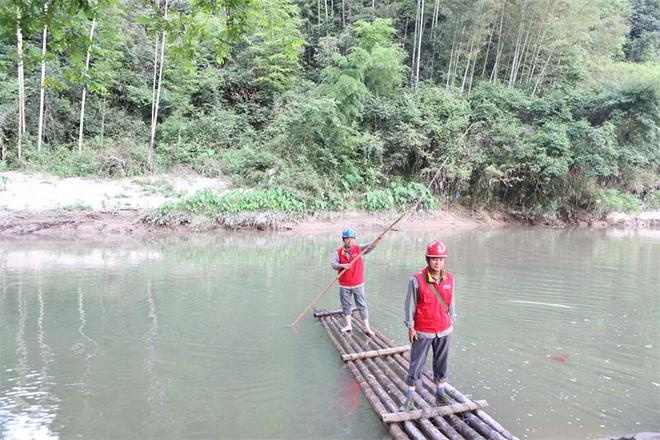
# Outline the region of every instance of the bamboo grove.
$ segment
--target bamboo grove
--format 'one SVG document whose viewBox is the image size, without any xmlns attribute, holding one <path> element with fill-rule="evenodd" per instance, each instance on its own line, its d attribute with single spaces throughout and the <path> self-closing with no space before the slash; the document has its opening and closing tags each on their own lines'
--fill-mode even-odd
<svg viewBox="0 0 660 440">
<path fill-rule="evenodd" d="M 430 180 L 441 163 L 446 164 L 434 188 L 435 196 L 452 203 L 567 215 L 624 206 L 635 209 L 660 206 L 659 95 L 660 5 L 652 0 L 358 0 L 1 0 L 0 5 L 0 142 L 3 168 L 39 169 L 65 175 L 132 175 L 179 169 L 211 176 L 228 173 L 240 187 L 275 188 L 313 202 L 316 209 L 341 209 L 367 194 L 373 195 L 367 209 L 387 208 L 376 196 L 405 191 Z"/>
</svg>

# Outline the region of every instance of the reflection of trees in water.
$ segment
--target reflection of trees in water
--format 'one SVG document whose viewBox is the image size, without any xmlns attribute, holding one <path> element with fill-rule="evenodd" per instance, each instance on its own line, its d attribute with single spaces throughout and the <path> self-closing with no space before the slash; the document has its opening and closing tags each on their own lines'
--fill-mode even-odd
<svg viewBox="0 0 660 440">
<path fill-rule="evenodd" d="M 99 345 L 96 340 L 90 337 L 86 332 L 87 318 L 86 318 L 83 289 L 79 277 L 78 284 L 78 308 L 80 324 L 78 328 L 78 331 L 85 341 L 81 343 L 73 344 L 72 349 L 77 355 L 84 355 L 84 367 L 80 382 L 81 390 L 83 391 L 83 395 L 88 395 L 89 391 L 88 387 L 91 370 L 92 359 L 97 356 L 99 349 Z M 91 348 L 91 351 L 88 347 L 88 344 Z"/>
<path fill-rule="evenodd" d="M 146 283 L 146 296 L 148 308 L 148 318 L 150 325 L 145 338 L 145 346 L 146 356 L 145 367 L 149 382 L 149 387 L 147 391 L 147 400 L 151 414 L 151 416 L 145 420 L 149 438 L 157 438 L 163 427 L 168 421 L 164 413 L 164 407 L 166 399 L 165 391 L 162 383 L 155 370 L 156 351 L 155 344 L 157 340 L 159 332 L 158 315 L 155 300 L 153 293 L 153 285 L 152 274 L 148 273 Z"/>
<path fill-rule="evenodd" d="M 56 416 L 58 407 L 57 400 L 50 392 L 49 366 L 52 361 L 52 349 L 45 343 L 44 320 L 44 312 L 45 308 L 42 289 L 40 283 L 37 288 L 38 292 L 37 339 L 42 367 L 40 373 L 30 367 L 29 358 L 27 326 L 28 320 L 28 302 L 24 294 L 23 280 L 18 273 L 18 283 L 16 289 L 17 310 L 16 333 L 16 362 L 15 377 L 9 378 L 8 383 L 14 382 L 13 388 L 4 390 L 0 398 L 0 420 L 3 420 L 4 432 L 0 432 L 0 437 L 13 438 L 42 438 L 47 439 L 56 437 L 51 431 L 50 426 Z M 3 272 L 3 283 L 2 294 L 3 304 L 7 296 L 7 285 L 5 280 L 7 273 Z M 3 307 L 1 315 L 7 316 Z M 7 369 L 7 375 L 13 370 Z"/>
<path fill-rule="evenodd" d="M 49 426 L 55 419 L 57 412 L 59 399 L 51 393 L 51 389 L 54 383 L 50 374 L 50 366 L 54 358 L 54 354 L 52 348 L 46 342 L 44 322 L 45 312 L 45 304 L 41 277 L 38 278 L 38 293 L 39 313 L 37 323 L 37 335 L 40 357 L 42 362 L 41 379 L 41 394 L 40 403 L 42 407 L 46 408 L 45 413 L 48 419 L 43 421 Z"/>
</svg>

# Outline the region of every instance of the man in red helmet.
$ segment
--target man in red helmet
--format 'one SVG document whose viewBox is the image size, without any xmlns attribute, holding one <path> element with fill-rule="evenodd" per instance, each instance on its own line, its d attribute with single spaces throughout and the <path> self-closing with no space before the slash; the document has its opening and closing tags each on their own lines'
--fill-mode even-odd
<svg viewBox="0 0 660 440">
<path fill-rule="evenodd" d="M 406 379 L 407 384 L 406 399 L 400 410 L 407 411 L 416 409 L 413 398 L 416 386 L 421 378 L 429 348 L 433 349 L 433 373 L 436 386 L 436 405 L 446 405 L 451 403 L 451 399 L 447 396 L 446 391 L 450 335 L 453 329 L 454 311 L 454 282 L 452 273 L 444 270 L 445 262 L 448 254 L 445 242 L 433 241 L 427 245 L 426 254 L 427 267 L 410 277 L 405 305 L 405 324 L 408 329 L 408 336 L 411 343 L 410 366 Z"/>
<path fill-rule="evenodd" d="M 347 228 L 342 231 L 342 237 L 343 245 L 336 250 L 332 263 L 332 268 L 340 273 L 339 281 L 339 292 L 342 309 L 346 324 L 341 330 L 343 332 L 348 332 L 352 331 L 352 296 L 355 300 L 356 306 L 365 325 L 367 335 L 374 335 L 374 331 L 370 328 L 364 283 L 363 256 L 370 252 L 373 248 L 370 244 L 359 245 L 355 243 L 356 234 L 353 229 Z M 344 273 L 344 269 L 348 269 Z"/>
</svg>

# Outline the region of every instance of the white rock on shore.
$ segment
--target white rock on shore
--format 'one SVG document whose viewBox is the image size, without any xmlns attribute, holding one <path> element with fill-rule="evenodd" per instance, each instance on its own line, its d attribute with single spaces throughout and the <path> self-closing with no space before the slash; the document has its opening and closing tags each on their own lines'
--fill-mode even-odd
<svg viewBox="0 0 660 440">
<path fill-rule="evenodd" d="M 641 228 L 648 227 L 660 227 L 660 211 L 646 211 L 633 215 L 620 212 L 611 213 L 607 215 L 606 220 L 609 225 L 629 228 L 633 228 L 637 227 Z"/>
</svg>

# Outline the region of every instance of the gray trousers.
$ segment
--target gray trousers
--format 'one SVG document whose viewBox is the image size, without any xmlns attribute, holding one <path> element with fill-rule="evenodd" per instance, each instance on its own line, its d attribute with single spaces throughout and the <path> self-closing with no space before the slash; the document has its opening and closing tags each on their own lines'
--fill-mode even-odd
<svg viewBox="0 0 660 440">
<path fill-rule="evenodd" d="M 421 379 L 430 346 L 433 350 L 433 372 L 434 382 L 439 383 L 443 383 L 447 381 L 448 362 L 450 334 L 442 337 L 426 338 L 422 338 L 418 337 L 412 344 L 410 354 L 410 366 L 409 371 L 406 377 L 406 383 L 410 386 L 417 386 Z"/>
<path fill-rule="evenodd" d="M 368 319 L 368 313 L 364 285 L 352 288 L 339 286 L 339 292 L 342 310 L 344 316 L 351 315 L 352 305 L 352 297 L 354 297 L 356 306 L 360 314 L 362 320 Z"/>
</svg>

